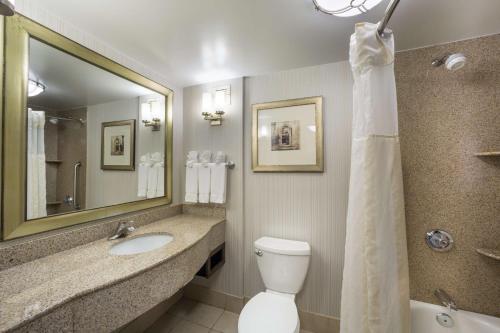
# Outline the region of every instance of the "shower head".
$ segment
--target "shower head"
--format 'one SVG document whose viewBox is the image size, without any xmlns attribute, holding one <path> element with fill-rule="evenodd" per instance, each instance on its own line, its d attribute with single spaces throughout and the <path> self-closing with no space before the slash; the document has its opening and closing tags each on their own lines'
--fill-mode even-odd
<svg viewBox="0 0 500 333">
<path fill-rule="evenodd" d="M 455 71 L 460 69 L 465 66 L 467 59 L 462 53 L 451 54 L 446 60 L 445 63 L 446 68 L 451 71 Z"/>
<path fill-rule="evenodd" d="M 81 126 L 84 126 L 86 124 L 86 120 L 81 118 L 77 119 L 65 117 L 52 116 L 48 116 L 50 124 L 56 125 L 60 122 L 58 121 L 75 121 L 79 123 L 80 123 Z"/>
<path fill-rule="evenodd" d="M 467 59 L 465 55 L 461 53 L 457 53 L 453 54 L 447 55 L 441 58 L 437 58 L 432 61 L 432 66 L 436 67 L 440 67 L 441 65 L 445 65 L 446 69 L 450 70 L 451 71 L 456 71 L 460 69 L 466 65 Z"/>
</svg>

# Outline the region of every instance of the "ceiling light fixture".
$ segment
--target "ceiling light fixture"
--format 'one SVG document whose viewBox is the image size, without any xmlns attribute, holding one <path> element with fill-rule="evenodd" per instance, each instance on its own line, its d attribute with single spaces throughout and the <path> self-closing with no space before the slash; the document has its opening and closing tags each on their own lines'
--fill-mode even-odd
<svg viewBox="0 0 500 333">
<path fill-rule="evenodd" d="M 45 91 L 46 87 L 42 84 L 33 80 L 29 79 L 28 84 L 28 95 L 29 97 L 33 97 L 36 96 Z"/>
<path fill-rule="evenodd" d="M 346 17 L 355 16 L 360 14 L 365 13 L 383 1 L 381 0 L 313 0 L 317 10 L 321 11 L 328 14 L 337 16 L 342 17 Z"/>
<path fill-rule="evenodd" d="M 15 11 L 15 0 L 0 0 L 0 15 L 6 16 L 10 16 L 14 15 Z"/>
</svg>

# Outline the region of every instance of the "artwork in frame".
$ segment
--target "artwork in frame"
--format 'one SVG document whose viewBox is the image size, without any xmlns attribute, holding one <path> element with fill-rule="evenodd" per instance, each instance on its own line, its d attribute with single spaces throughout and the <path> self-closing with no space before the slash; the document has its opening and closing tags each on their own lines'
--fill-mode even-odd
<svg viewBox="0 0 500 333">
<path fill-rule="evenodd" d="M 115 121 L 102 123 L 101 138 L 101 170 L 112 170 L 135 171 L 135 130 L 136 122 L 133 118 L 132 120 Z"/>
<path fill-rule="evenodd" d="M 256 104 L 252 105 L 252 171 L 257 172 L 323 172 L 324 168 L 323 155 L 322 101 L 322 97 L 308 97 L 304 98 L 287 100 Z"/>
</svg>

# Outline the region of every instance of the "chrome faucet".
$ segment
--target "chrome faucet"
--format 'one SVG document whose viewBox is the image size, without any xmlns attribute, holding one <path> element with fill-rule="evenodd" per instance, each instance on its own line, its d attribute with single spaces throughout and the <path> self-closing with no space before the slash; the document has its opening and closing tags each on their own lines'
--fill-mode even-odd
<svg viewBox="0 0 500 333">
<path fill-rule="evenodd" d="M 450 310 L 454 310 L 457 311 L 458 309 L 455 302 L 451 297 L 451 296 L 441 289 L 437 289 L 434 291 L 434 295 L 440 300 L 442 304 Z"/>
<path fill-rule="evenodd" d="M 110 240 L 114 240 L 120 238 L 125 237 L 137 229 L 132 225 L 134 221 L 130 221 L 128 222 L 120 222 L 117 227 L 117 228 L 113 234 L 107 239 Z"/>
</svg>

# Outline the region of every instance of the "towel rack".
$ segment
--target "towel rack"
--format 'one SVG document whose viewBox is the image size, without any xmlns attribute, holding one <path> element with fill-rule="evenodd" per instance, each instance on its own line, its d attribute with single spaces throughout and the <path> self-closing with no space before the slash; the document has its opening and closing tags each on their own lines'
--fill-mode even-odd
<svg viewBox="0 0 500 333">
<path fill-rule="evenodd" d="M 220 163 L 210 162 L 211 163 L 227 165 L 225 166 L 229 169 L 234 169 L 235 167 L 235 163 L 233 161 L 229 161 L 224 163 Z M 207 164 L 209 163 L 198 162 L 196 162 L 189 165 L 198 165 L 205 167 L 209 166 Z M 190 166 L 187 164 L 184 166 L 188 167 Z"/>
</svg>

